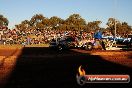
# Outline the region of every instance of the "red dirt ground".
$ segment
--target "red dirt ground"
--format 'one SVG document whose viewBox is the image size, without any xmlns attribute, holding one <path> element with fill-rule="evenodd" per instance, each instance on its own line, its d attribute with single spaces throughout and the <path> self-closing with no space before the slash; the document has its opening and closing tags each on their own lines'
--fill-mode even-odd
<svg viewBox="0 0 132 88">
<path fill-rule="evenodd" d="M 92 73 L 97 71 L 91 69 L 96 66 L 93 66 L 94 62 L 97 66 L 96 69 L 98 72 L 100 67 L 105 72 L 109 72 L 113 73 L 112 70 L 116 71 L 117 70 L 124 70 L 119 72 L 120 73 L 124 72 L 123 71 L 127 73 L 131 73 L 128 70 L 132 69 L 132 51 L 105 51 L 99 50 L 89 51 L 74 49 L 69 52 L 68 51 L 61 53 L 63 52 L 59 52 L 55 51 L 45 48 L 32 48 L 18 49 L 12 48 L 14 49 L 0 49 L 0 88 L 18 88 L 19 86 L 23 88 L 33 88 L 31 87 L 35 86 L 33 81 L 29 82 L 31 80 L 36 80 L 37 85 L 47 85 L 49 86 L 45 88 L 57 87 L 58 88 L 58 86 L 61 88 L 72 88 L 75 86 L 73 81 L 71 78 L 69 81 L 68 77 L 72 77 L 73 74 L 71 72 L 75 73 L 79 65 L 88 64 L 89 70 L 90 68 Z M 54 78 L 56 78 L 61 75 L 57 75 L 59 74 L 63 74 L 64 75 L 57 79 L 60 80 L 62 81 L 56 81 L 56 79 L 53 79 L 52 76 L 53 75 L 49 75 L 54 73 L 55 74 Z M 103 66 L 108 64 L 104 64 L 105 62 L 109 64 L 106 68 Z M 42 80 L 45 81 L 47 80 L 46 84 L 43 84 Z M 55 83 L 57 84 L 52 83 L 55 81 L 57 82 L 61 82 L 59 84 Z M 117 66 L 117 68 L 110 68 L 113 66 Z M 6 84 L 7 84 L 10 86 L 2 87 Z M 96 63 L 99 62 L 101 60 L 100 64 Z M 106 69 L 108 68 L 111 70 L 110 71 Z M 128 88 L 125 84 L 124 88 L 126 87 L 127 88 Z M 37 83 L 37 81 L 40 81 L 40 83 Z M 119 88 L 123 88 L 123 87 L 117 87 Z M 96 88 L 94 87 L 89 87 L 92 88 Z M 65 76 L 64 78 L 63 80 L 63 76 Z M 52 82 L 51 80 L 52 78 L 53 80 Z M 110 87 L 108 88 L 112 88 L 114 87 Z M 46 72 L 44 71 L 45 69 L 46 71 Z M 32 74 L 33 76 L 33 77 L 31 76 Z M 43 75 L 44 77 L 44 78 L 42 77 Z M 49 78 L 46 77 L 49 76 Z M 84 59 L 81 58 L 86 58 Z M 111 63 L 116 63 L 114 64 Z M 25 83 L 23 84 L 20 83 Z M 70 84 L 73 83 L 72 85 Z M 118 65 L 119 63 L 119 67 Z M 13 70 L 13 74 L 12 72 Z"/>
<path fill-rule="evenodd" d="M 110 50 L 107 51 L 99 50 L 88 51 L 84 50 L 73 49 L 74 51 L 87 54 L 94 55 L 100 55 L 98 56 L 102 57 L 102 59 L 112 62 L 126 66 L 131 67 L 132 69 L 132 51 L 127 51 L 117 50 L 113 51 L 115 50 L 108 51 Z"/>
</svg>

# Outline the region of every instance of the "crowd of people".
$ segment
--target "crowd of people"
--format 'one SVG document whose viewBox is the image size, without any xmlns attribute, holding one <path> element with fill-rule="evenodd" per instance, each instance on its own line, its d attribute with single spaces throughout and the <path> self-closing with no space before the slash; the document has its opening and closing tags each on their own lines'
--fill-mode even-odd
<svg viewBox="0 0 132 88">
<path fill-rule="evenodd" d="M 71 36 L 76 39 L 87 39 L 87 38 L 92 41 L 94 40 L 94 38 L 98 37 L 102 38 L 99 36 L 95 36 L 95 33 L 94 32 L 78 31 L 64 31 L 60 30 L 44 29 L 28 29 L 24 30 L 12 29 L 13 30 L 9 29 L 7 28 L 9 27 L 0 27 L 0 44 L 8 45 L 17 44 L 27 45 L 38 44 L 43 44 L 48 43 L 54 38 L 60 37 L 60 38 L 64 36 Z M 103 33 L 103 35 L 109 35 L 110 37 L 111 33 L 108 32 L 106 33 L 107 32 Z"/>
<path fill-rule="evenodd" d="M 90 33 L 79 31 L 65 31 L 46 29 L 42 30 L 41 28 L 41 30 L 33 29 L 27 29 L 26 31 L 22 31 L 17 29 L 11 29 L 13 30 L 6 28 L 8 27 L 0 27 L 0 44 L 5 44 L 3 45 L 10 44 L 28 44 L 26 45 L 35 44 L 42 44 L 49 43 L 51 39 L 58 37 L 62 37 L 68 35 L 74 37 L 79 37 L 81 35 L 82 38 L 86 38 L 87 37 L 92 38 L 93 34 L 94 33 Z"/>
</svg>

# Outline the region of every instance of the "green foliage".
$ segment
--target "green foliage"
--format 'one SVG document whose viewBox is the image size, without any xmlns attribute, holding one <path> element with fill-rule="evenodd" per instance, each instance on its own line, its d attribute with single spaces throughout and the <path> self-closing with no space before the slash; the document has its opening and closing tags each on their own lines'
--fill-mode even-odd
<svg viewBox="0 0 132 88">
<path fill-rule="evenodd" d="M 0 13 L 0 26 L 8 26 L 9 22 L 7 18 L 6 18 L 2 15 Z"/>
<path fill-rule="evenodd" d="M 115 27 L 115 22 L 116 24 L 117 33 L 121 35 L 125 35 L 129 33 L 131 32 L 129 31 L 132 31 L 131 25 L 130 27 L 126 22 L 122 22 L 118 21 L 113 18 L 109 18 L 107 23 L 105 24 L 109 27 L 105 28 L 100 28 L 100 25 L 102 22 L 98 20 L 99 21 L 94 21 L 86 23 L 85 19 L 84 19 L 78 14 L 73 14 L 71 15 L 66 19 L 65 20 L 60 18 L 56 16 L 54 16 L 50 18 L 45 17 L 41 14 L 37 14 L 35 15 L 29 20 L 25 20 L 20 23 L 22 24 L 15 25 L 17 29 L 25 31 L 29 29 L 46 30 L 44 29 L 55 30 L 71 30 L 75 31 L 75 30 L 77 31 L 84 30 L 88 32 L 95 32 L 96 30 L 109 31 L 114 35 Z M 7 22 L 8 24 L 8 21 Z"/>
<path fill-rule="evenodd" d="M 125 22 L 121 22 L 113 18 L 109 18 L 107 24 L 108 25 L 107 29 L 109 29 L 114 36 L 115 34 L 114 30 L 115 32 L 115 28 L 116 26 L 116 30 L 117 34 L 122 35 L 120 36 L 126 37 L 126 35 L 128 35 L 132 30 L 131 26 L 130 26 Z"/>
</svg>

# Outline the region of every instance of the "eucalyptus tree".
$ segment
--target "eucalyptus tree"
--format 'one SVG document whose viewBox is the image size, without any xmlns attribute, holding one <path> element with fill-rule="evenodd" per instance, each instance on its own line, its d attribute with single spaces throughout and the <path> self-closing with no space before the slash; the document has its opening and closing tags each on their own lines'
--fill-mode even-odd
<svg viewBox="0 0 132 88">
<path fill-rule="evenodd" d="M 0 26 L 8 26 L 9 22 L 7 18 L 2 15 L 0 15 Z"/>
<path fill-rule="evenodd" d="M 55 16 L 51 17 L 49 20 L 50 26 L 54 29 L 60 29 L 64 23 L 64 20 L 59 17 Z"/>
<path fill-rule="evenodd" d="M 65 25 L 66 23 L 68 30 L 70 27 L 70 30 L 83 30 L 86 24 L 86 21 L 78 14 L 74 14 L 70 15 L 65 21 Z"/>
<path fill-rule="evenodd" d="M 40 29 L 44 28 L 44 24 L 43 24 L 45 17 L 41 14 L 37 14 L 33 16 L 30 21 L 30 25 L 36 28 L 36 29 Z"/>
<path fill-rule="evenodd" d="M 88 22 L 87 26 L 86 24 L 87 31 L 91 31 L 95 32 L 96 30 L 100 30 L 101 28 L 100 29 L 100 24 L 103 22 L 100 21 L 95 21 L 91 22 Z"/>
<path fill-rule="evenodd" d="M 109 18 L 107 24 L 108 25 L 107 29 L 108 29 L 113 33 L 111 34 L 115 35 L 115 30 L 117 34 L 117 35 L 126 36 L 130 33 L 131 30 L 132 32 L 132 29 L 130 25 L 129 26 L 127 22 L 120 22 L 120 21 L 113 18 Z M 115 29 L 116 26 L 116 31 Z"/>
</svg>

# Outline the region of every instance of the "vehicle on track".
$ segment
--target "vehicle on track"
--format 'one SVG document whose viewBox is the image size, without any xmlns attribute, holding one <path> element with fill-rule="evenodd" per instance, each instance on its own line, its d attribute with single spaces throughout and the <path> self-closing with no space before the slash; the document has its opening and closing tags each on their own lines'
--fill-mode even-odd
<svg viewBox="0 0 132 88">
<path fill-rule="evenodd" d="M 92 50 L 94 45 L 94 40 L 88 39 L 80 39 L 77 43 L 75 47 L 86 50 Z"/>
<path fill-rule="evenodd" d="M 75 39 L 73 37 L 69 36 L 64 36 L 66 37 L 52 39 L 49 45 L 49 47 L 55 49 L 60 50 L 58 51 L 70 49 L 75 47 Z"/>
</svg>

